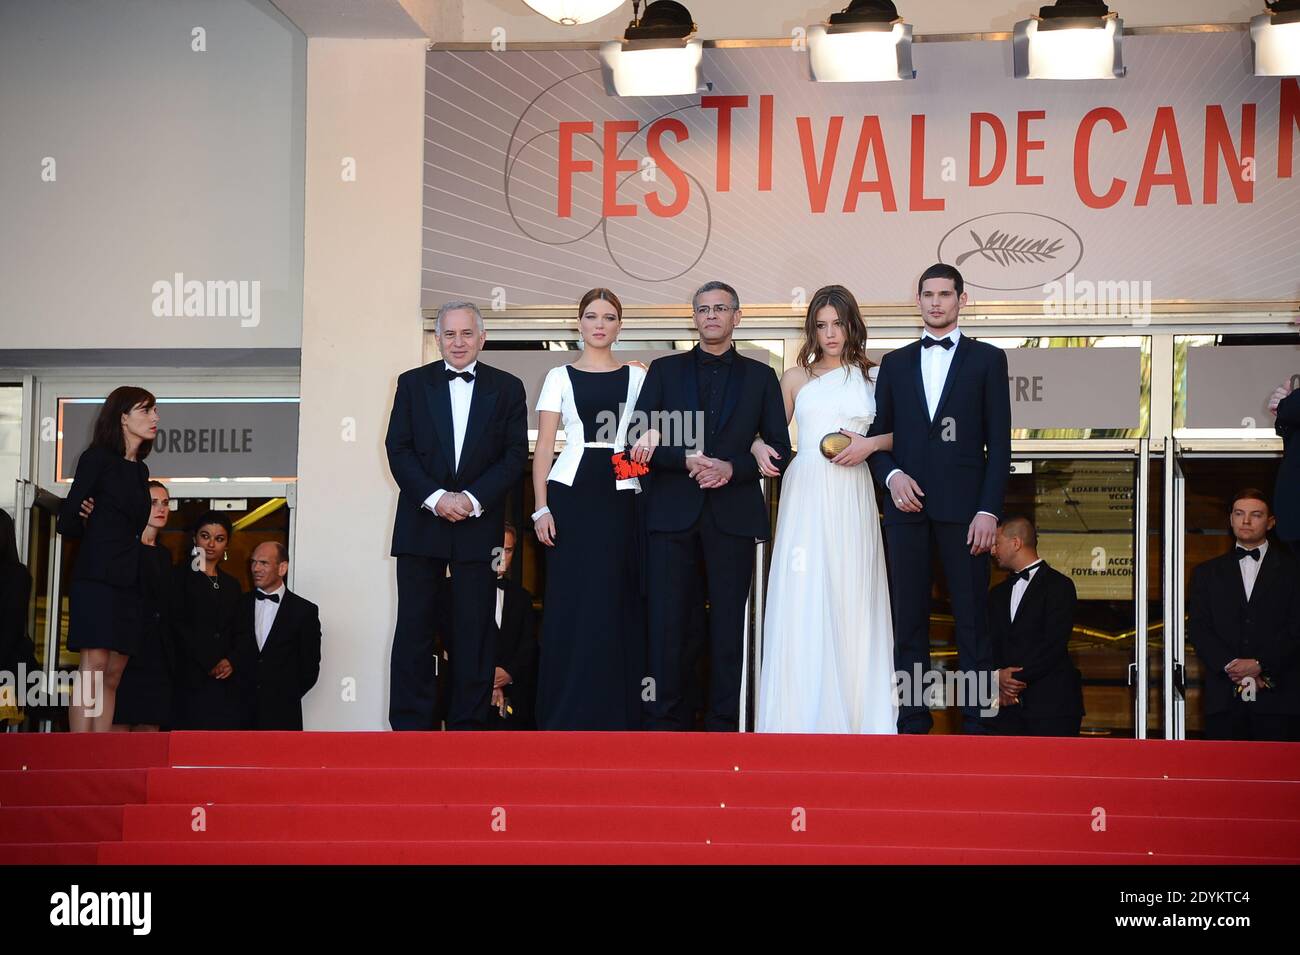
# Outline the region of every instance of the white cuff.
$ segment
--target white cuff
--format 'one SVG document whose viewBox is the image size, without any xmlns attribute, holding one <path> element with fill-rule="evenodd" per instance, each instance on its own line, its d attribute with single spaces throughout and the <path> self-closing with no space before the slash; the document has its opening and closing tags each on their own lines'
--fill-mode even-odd
<svg viewBox="0 0 1300 955">
<path fill-rule="evenodd" d="M 551 513 L 549 506 L 544 506 L 531 515 L 531 520 L 535 522 L 542 516 Z"/>
<path fill-rule="evenodd" d="M 884 482 L 886 489 L 889 489 L 889 483 L 893 476 L 897 474 L 902 473 L 900 468 L 896 468 L 889 472 L 886 477 Z"/>
<path fill-rule="evenodd" d="M 436 512 L 436 506 L 438 501 L 445 492 L 445 489 L 439 489 L 434 492 L 423 502 L 422 506 L 432 512 Z"/>
<path fill-rule="evenodd" d="M 992 517 L 996 522 L 998 519 L 997 515 L 991 513 L 986 511 L 981 510 L 977 512 L 977 516 L 983 514 Z"/>
<path fill-rule="evenodd" d="M 482 516 L 483 510 L 478 500 L 468 491 L 463 492 L 472 504 L 474 509 L 472 515 L 474 517 Z"/>
</svg>

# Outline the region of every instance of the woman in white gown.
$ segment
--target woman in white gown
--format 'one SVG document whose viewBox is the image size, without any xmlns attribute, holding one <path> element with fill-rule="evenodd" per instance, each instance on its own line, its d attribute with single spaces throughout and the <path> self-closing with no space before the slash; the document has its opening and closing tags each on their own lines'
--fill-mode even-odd
<svg viewBox="0 0 1300 955">
<path fill-rule="evenodd" d="M 757 728 L 759 732 L 885 734 L 896 733 L 892 618 L 880 525 L 872 477 L 864 462 L 874 451 L 892 448 L 892 435 L 863 438 L 875 414 L 874 367 L 865 355 L 866 327 L 853 294 L 840 285 L 819 289 L 809 304 L 799 363 L 781 379 L 787 417 L 797 424 L 797 453 L 784 476 L 768 585 L 757 706 Z M 823 436 L 839 431 L 853 438 L 850 446 L 829 460 L 819 451 Z M 768 446 L 756 441 L 753 451 L 764 473 L 775 477 Z"/>
</svg>

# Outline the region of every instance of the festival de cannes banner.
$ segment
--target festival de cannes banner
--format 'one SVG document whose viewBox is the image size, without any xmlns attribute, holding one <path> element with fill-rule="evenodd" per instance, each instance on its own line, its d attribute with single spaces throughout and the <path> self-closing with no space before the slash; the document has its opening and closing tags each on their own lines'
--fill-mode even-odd
<svg viewBox="0 0 1300 955">
<path fill-rule="evenodd" d="M 789 305 L 827 282 L 847 284 L 864 303 L 907 303 L 920 270 L 938 260 L 961 267 L 976 301 L 1041 302 L 1063 310 L 1108 296 L 1162 301 L 1285 300 L 1300 297 L 1293 224 L 1300 220 L 1300 86 L 1295 79 L 1254 78 L 1245 32 L 1126 36 L 1127 77 L 1105 82 L 1014 81 L 1009 42 L 924 42 L 914 48 L 916 80 L 873 84 L 816 83 L 810 79 L 807 52 L 794 46 L 706 49 L 702 68 L 709 92 L 669 99 L 607 97 L 594 50 L 433 51 L 427 60 L 424 306 L 466 297 L 496 308 L 572 304 L 588 287 L 610 286 L 630 305 L 681 305 L 704 280 L 723 279 L 735 285 L 745 303 Z"/>
</svg>

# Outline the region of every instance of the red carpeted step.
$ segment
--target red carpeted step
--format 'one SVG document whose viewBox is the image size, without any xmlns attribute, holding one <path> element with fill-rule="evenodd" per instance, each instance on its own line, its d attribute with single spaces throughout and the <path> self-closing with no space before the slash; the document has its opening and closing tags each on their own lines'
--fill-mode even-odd
<svg viewBox="0 0 1300 955">
<path fill-rule="evenodd" d="M 807 809 L 799 818 L 789 809 L 637 806 L 495 806 L 485 805 L 355 805 L 351 806 L 245 805 L 203 807 L 202 828 L 196 832 L 194 806 L 150 805 L 125 807 L 122 839 L 141 842 L 198 842 L 483 841 L 499 833 L 510 841 L 621 842 L 720 842 L 741 844 L 822 845 L 885 845 L 905 839 L 919 846 L 997 849 L 1027 845 L 1039 850 L 1181 853 L 1191 844 L 1201 854 L 1232 856 L 1245 854 L 1300 864 L 1300 821 L 1150 817 L 1108 814 L 1103 831 L 1095 829 L 1092 814 Z"/>
<path fill-rule="evenodd" d="M 0 770 L 22 770 L 136 768 L 167 765 L 170 745 L 169 733 L 0 733 Z"/>
<path fill-rule="evenodd" d="M 148 769 L 92 769 L 75 770 L 0 771 L 0 806 L 64 806 L 121 805 L 145 801 Z"/>
<path fill-rule="evenodd" d="M 0 844 L 0 866 L 25 866 L 40 865 L 85 866 L 98 864 L 101 843 L 37 843 L 35 844 Z M 103 845 L 112 845 L 121 843 L 103 843 Z"/>
<path fill-rule="evenodd" d="M 461 803 L 481 804 L 678 805 L 809 806 L 876 809 L 945 809 L 1090 813 L 1095 809 L 1141 815 L 1295 819 L 1300 797 L 1300 783 L 1263 781 L 1241 782 L 1093 777 L 917 774 L 591 770 L 587 771 L 490 769 L 463 770 L 327 769 L 149 769 L 149 802 L 197 805 L 208 803 L 396 804 Z"/>
<path fill-rule="evenodd" d="M 152 865 L 263 865 L 267 864 L 346 865 L 400 864 L 407 865 L 556 865 L 579 864 L 625 865 L 746 864 L 779 865 L 826 864 L 951 865 L 956 864 L 1079 865 L 1098 864 L 1117 865 L 1260 864 L 1272 861 L 1249 856 L 1211 857 L 1189 853 L 1170 855 L 1112 852 L 1053 852 L 1024 849 L 985 850 L 915 846 L 753 846 L 733 845 L 533 842 L 381 842 L 313 843 L 273 842 L 215 843 L 164 842 L 158 843 L 105 843 L 100 846 L 99 863 L 109 865 L 147 864 Z"/>
<path fill-rule="evenodd" d="M 0 806 L 0 844 L 35 843 L 84 843 L 120 840 L 123 836 L 123 806 L 90 805 L 86 806 Z"/>
<path fill-rule="evenodd" d="M 385 767 L 459 767 L 709 769 L 853 770 L 886 769 L 893 772 L 1004 773 L 1236 779 L 1300 779 L 1300 746 L 1289 744 L 937 736 L 862 736 L 666 733 L 195 733 L 172 733 L 171 764 L 179 766 Z"/>
</svg>

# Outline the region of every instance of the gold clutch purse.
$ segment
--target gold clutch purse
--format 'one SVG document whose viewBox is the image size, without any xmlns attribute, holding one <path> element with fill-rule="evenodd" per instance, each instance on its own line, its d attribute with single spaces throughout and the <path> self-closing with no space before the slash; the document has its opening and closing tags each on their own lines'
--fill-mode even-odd
<svg viewBox="0 0 1300 955">
<path fill-rule="evenodd" d="M 832 459 L 850 446 L 851 438 L 837 431 L 825 435 L 820 441 L 820 451 L 825 458 Z"/>
</svg>

